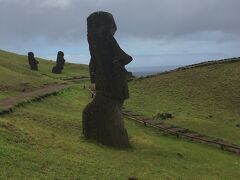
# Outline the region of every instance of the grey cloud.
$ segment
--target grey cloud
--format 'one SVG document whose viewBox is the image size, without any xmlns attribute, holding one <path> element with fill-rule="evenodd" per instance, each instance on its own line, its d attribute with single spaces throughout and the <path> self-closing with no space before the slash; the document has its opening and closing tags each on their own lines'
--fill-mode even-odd
<svg viewBox="0 0 240 180">
<path fill-rule="evenodd" d="M 70 42 L 79 41 L 85 38 L 86 34 L 86 17 L 92 12 L 98 10 L 103 10 L 112 12 L 118 24 L 118 32 L 119 36 L 133 36 L 143 38 L 179 37 L 194 33 L 210 31 L 217 31 L 223 34 L 232 34 L 238 36 L 240 35 L 240 24 L 238 19 L 240 16 L 240 1 L 236 0 L 180 0 L 130 0 L 118 0 L 114 1 L 106 0 L 20 0 L 0 0 L 0 39 L 3 41 L 8 41 L 15 38 L 20 38 L 30 42 L 33 38 L 41 38 L 44 40 L 53 42 L 57 41 L 66 40 Z"/>
</svg>

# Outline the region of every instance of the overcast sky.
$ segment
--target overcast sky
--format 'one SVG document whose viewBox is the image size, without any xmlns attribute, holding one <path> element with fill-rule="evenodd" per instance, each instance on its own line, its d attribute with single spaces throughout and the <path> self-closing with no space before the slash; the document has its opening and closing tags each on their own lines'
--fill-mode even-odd
<svg viewBox="0 0 240 180">
<path fill-rule="evenodd" d="M 95 11 L 107 11 L 113 14 L 118 28 L 117 32 L 115 36 L 122 49 L 134 57 L 134 61 L 130 66 L 154 66 L 181 65 L 195 63 L 200 61 L 240 56 L 240 0 L 0 0 L 0 49 L 12 51 L 23 54 L 32 51 L 38 56 L 54 60 L 56 59 L 57 51 L 61 50 L 65 52 L 65 57 L 68 61 L 87 64 L 89 61 L 89 56 L 88 45 L 86 39 L 86 19 L 89 14 Z"/>
</svg>

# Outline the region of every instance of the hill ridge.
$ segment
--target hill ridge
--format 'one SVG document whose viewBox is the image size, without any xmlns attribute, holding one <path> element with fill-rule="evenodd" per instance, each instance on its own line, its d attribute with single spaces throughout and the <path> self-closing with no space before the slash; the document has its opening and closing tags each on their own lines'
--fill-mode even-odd
<svg viewBox="0 0 240 180">
<path fill-rule="evenodd" d="M 198 63 L 188 65 L 176 68 L 176 69 L 165 71 L 155 74 L 146 76 L 144 77 L 135 78 L 136 80 L 140 79 L 144 79 L 158 76 L 170 73 L 179 71 L 186 70 L 193 68 L 196 68 L 208 66 L 220 64 L 233 63 L 240 62 L 240 57 L 235 57 L 231 58 L 223 59 L 219 60 L 215 60 L 205 61 Z"/>
</svg>

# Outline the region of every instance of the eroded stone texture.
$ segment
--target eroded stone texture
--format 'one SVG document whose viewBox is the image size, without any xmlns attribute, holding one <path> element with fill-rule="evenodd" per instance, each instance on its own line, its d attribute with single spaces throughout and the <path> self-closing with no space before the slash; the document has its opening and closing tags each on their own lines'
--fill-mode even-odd
<svg viewBox="0 0 240 180">
<path fill-rule="evenodd" d="M 58 74 L 62 74 L 61 73 L 64 68 L 65 61 L 64 57 L 64 53 L 61 51 L 59 51 L 57 55 L 57 57 L 56 66 L 52 68 L 52 73 Z"/>
<path fill-rule="evenodd" d="M 29 52 L 28 55 L 28 60 L 30 67 L 31 70 L 36 70 L 37 71 L 38 70 L 38 66 L 39 62 L 34 58 L 34 53 L 33 52 Z"/>
<path fill-rule="evenodd" d="M 105 12 L 96 12 L 87 17 L 88 33 L 88 40 L 91 57 L 89 66 L 90 72 L 91 82 L 96 84 L 96 96 L 92 102 L 87 105 L 83 112 L 83 132 L 86 138 L 94 139 L 105 145 L 121 148 L 129 147 L 128 135 L 124 125 L 122 113 L 122 106 L 125 99 L 129 98 L 127 79 L 127 72 L 124 66 L 132 61 L 132 57 L 127 54 L 121 49 L 113 36 L 117 29 L 113 16 L 109 13 Z"/>
</svg>

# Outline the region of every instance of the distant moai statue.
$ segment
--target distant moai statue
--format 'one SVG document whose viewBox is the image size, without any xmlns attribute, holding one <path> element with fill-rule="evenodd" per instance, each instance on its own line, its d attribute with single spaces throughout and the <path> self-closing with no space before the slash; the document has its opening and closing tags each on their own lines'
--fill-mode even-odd
<svg viewBox="0 0 240 180">
<path fill-rule="evenodd" d="M 61 51 L 59 51 L 57 55 L 56 67 L 55 65 L 52 69 L 52 73 L 58 74 L 62 74 L 61 73 L 64 67 L 65 61 L 64 57 L 64 53 Z"/>
<path fill-rule="evenodd" d="M 34 58 L 34 53 L 32 52 L 28 52 L 28 60 L 30 67 L 31 70 L 36 70 L 37 71 L 38 70 L 38 66 L 39 62 Z"/>
<path fill-rule="evenodd" d="M 125 99 L 129 98 L 127 78 L 127 72 L 124 66 L 132 61 L 132 57 L 127 54 L 121 49 L 113 36 L 117 29 L 113 16 L 107 12 L 94 12 L 87 19 L 88 40 L 90 53 L 91 57 L 89 66 L 90 72 L 91 82 L 96 84 L 96 95 L 92 102 L 87 105 L 83 111 L 83 133 L 86 138 L 95 140 L 105 145 L 117 148 L 127 148 L 130 146 L 127 132 L 124 126 L 122 111 L 122 107 Z"/>
</svg>

